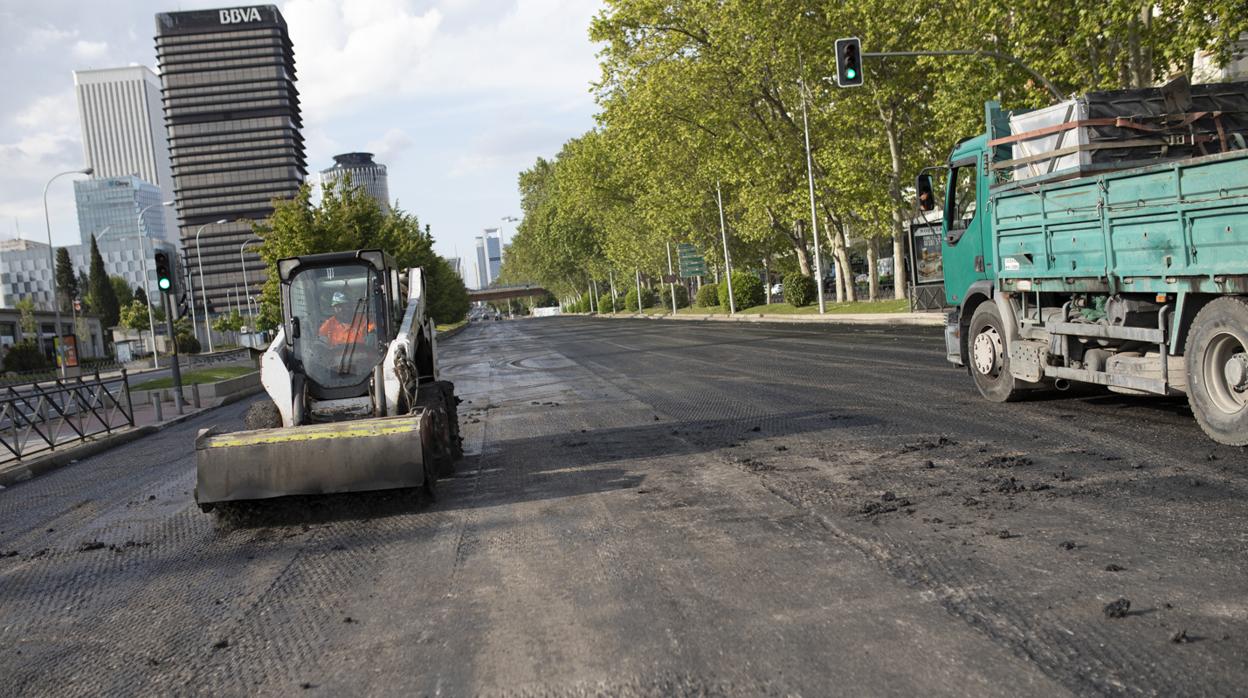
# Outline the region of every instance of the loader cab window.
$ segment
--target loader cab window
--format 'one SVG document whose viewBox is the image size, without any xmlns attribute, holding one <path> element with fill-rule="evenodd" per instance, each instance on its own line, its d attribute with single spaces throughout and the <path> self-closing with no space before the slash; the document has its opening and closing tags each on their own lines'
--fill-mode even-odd
<svg viewBox="0 0 1248 698">
<path fill-rule="evenodd" d="M 302 363 L 306 377 L 322 389 L 335 390 L 360 385 L 366 386 L 378 357 L 379 337 L 384 330 L 386 315 L 384 286 L 375 269 L 362 265 L 314 267 L 299 271 L 290 283 L 290 299 L 292 316 L 299 319 L 300 336 L 293 338 L 293 352 Z"/>
<path fill-rule="evenodd" d="M 945 210 L 945 224 L 949 244 L 956 244 L 973 220 L 976 211 L 977 193 L 977 157 L 952 163 L 949 176 L 948 193 Z"/>
</svg>

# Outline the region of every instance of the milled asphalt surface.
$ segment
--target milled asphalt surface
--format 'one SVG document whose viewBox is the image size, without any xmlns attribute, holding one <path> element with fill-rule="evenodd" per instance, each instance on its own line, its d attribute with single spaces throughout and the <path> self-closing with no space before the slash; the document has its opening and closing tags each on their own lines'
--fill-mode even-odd
<svg viewBox="0 0 1248 698">
<path fill-rule="evenodd" d="M 432 503 L 411 492 L 296 500 L 238 520 L 218 521 L 192 504 L 194 433 L 211 423 L 238 429 L 247 403 L 230 406 L 0 493 L 0 695 L 258 694 L 517 695 L 1234 695 L 1248 685 L 1248 457 L 1205 440 L 1181 401 L 1152 401 L 1099 393 L 1046 395 L 1015 405 L 981 402 L 966 375 L 944 364 L 939 330 L 708 324 L 554 318 L 478 324 L 441 345 L 443 377 L 456 382 L 468 455 Z M 1121 597 L 1131 601 L 1126 617 L 1108 618 L 1102 609 Z"/>
</svg>

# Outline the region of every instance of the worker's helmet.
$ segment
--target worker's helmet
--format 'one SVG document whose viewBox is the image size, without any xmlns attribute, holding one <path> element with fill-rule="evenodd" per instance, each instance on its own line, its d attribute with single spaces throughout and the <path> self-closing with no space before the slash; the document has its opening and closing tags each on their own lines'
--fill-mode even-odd
<svg viewBox="0 0 1248 698">
<path fill-rule="evenodd" d="M 344 304 L 348 301 L 345 294 L 341 292 L 334 292 L 331 298 L 331 306 L 336 306 Z"/>
</svg>

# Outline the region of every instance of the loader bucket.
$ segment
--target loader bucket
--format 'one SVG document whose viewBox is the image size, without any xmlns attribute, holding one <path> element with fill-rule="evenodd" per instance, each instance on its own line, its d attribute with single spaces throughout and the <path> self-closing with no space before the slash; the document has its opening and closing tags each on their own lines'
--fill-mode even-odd
<svg viewBox="0 0 1248 698">
<path fill-rule="evenodd" d="M 196 441 L 197 470 L 196 501 L 206 511 L 212 503 L 274 498 L 289 495 L 321 494 L 417 487 L 426 483 L 426 456 L 431 417 L 425 411 L 403 416 L 218 434 L 211 429 L 201 431 Z"/>
</svg>

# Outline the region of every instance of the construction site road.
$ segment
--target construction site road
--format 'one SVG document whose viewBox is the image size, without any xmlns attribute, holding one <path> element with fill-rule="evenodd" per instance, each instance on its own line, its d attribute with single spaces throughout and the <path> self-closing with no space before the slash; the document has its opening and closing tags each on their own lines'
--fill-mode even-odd
<svg viewBox="0 0 1248 698">
<path fill-rule="evenodd" d="M 433 501 L 408 491 L 286 500 L 226 521 L 201 513 L 192 501 L 195 433 L 211 424 L 239 430 L 247 403 L 235 404 L 0 492 L 0 695 L 49 695 L 831 695 L 1242 695 L 1248 672 L 1248 457 L 1204 438 L 1182 400 L 1149 400 L 1099 392 L 1041 394 L 1017 404 L 985 403 L 962 371 L 945 364 L 940 329 L 548 319 L 477 323 L 439 346 L 442 376 L 457 385 L 467 455 Z"/>
</svg>

